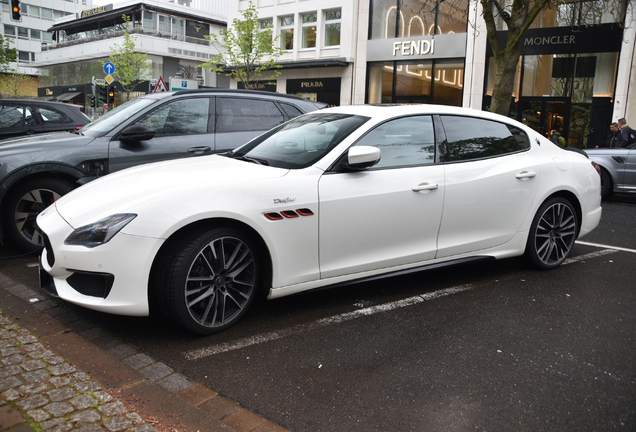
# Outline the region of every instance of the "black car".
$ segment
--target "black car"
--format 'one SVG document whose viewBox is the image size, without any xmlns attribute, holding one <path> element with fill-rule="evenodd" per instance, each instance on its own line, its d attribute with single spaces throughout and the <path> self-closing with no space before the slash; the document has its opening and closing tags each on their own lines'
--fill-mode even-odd
<svg viewBox="0 0 636 432">
<path fill-rule="evenodd" d="M 34 100 L 23 100 L 5 99 L 0 101 L 0 139 L 41 133 L 72 130 L 85 125 L 90 122 L 90 118 L 80 111 L 80 106 L 65 103 Z"/>
<path fill-rule="evenodd" d="M 0 240 L 4 234 L 10 235 L 19 246 L 26 250 L 38 250 L 43 241 L 35 225 L 36 216 L 46 207 L 71 190 L 98 177 L 133 166 L 162 160 L 209 155 L 234 149 L 276 126 L 302 114 L 326 107 L 325 103 L 308 101 L 295 96 L 269 92 L 245 90 L 211 89 L 148 94 L 125 103 L 76 131 L 51 133 L 10 139 L 0 140 L 0 213 L 3 217 L 0 229 Z"/>
</svg>

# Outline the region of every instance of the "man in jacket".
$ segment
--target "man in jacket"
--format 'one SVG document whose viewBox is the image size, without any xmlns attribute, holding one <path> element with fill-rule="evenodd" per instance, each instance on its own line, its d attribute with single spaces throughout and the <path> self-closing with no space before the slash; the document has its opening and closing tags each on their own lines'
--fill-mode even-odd
<svg viewBox="0 0 636 432">
<path fill-rule="evenodd" d="M 636 132 L 628 126 L 625 118 L 618 119 L 619 135 L 619 140 L 618 147 L 626 147 L 632 143 L 636 142 Z"/>
</svg>

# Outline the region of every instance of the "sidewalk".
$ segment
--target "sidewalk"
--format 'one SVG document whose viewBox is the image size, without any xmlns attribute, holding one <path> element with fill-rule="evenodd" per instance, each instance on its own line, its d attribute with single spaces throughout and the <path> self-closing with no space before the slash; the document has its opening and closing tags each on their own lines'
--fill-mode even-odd
<svg viewBox="0 0 636 432">
<path fill-rule="evenodd" d="M 157 361 L 108 333 L 105 329 L 95 327 L 59 306 L 56 300 L 16 282 L 0 272 L 0 431 L 25 432 L 39 431 L 52 432 L 62 431 L 105 432 L 127 431 L 142 432 L 287 432 L 283 428 L 246 409 L 199 383 L 194 382 L 165 364 Z"/>
</svg>

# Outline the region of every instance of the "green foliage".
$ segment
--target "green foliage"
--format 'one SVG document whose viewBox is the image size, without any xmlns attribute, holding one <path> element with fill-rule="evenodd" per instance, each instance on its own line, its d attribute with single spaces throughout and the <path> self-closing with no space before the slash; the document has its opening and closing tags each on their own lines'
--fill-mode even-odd
<svg viewBox="0 0 636 432">
<path fill-rule="evenodd" d="M 17 52 L 17 48 L 11 48 L 10 44 L 14 42 L 10 39 L 6 39 L 0 34 L 0 73 L 6 73 L 10 69 L 11 63 L 16 62 Z"/>
<path fill-rule="evenodd" d="M 255 6 L 251 1 L 248 9 L 243 12 L 242 19 L 234 19 L 230 28 L 219 32 L 219 36 L 213 34 L 206 36 L 220 52 L 201 66 L 218 73 L 224 73 L 239 80 L 246 89 L 250 89 L 250 84 L 262 77 L 263 72 L 281 68 L 276 62 L 277 58 L 285 52 L 278 45 L 278 37 L 273 38 L 272 27 L 260 28 L 260 24 Z M 276 70 L 271 73 L 270 78 L 274 78 L 280 75 L 280 71 Z"/>
<path fill-rule="evenodd" d="M 591 106 L 587 105 L 583 105 L 573 104 L 571 108 L 570 134 L 569 137 L 570 145 L 579 148 L 586 148 L 587 142 L 587 138 L 592 131 L 590 127 L 590 122 Z"/>
<path fill-rule="evenodd" d="M 120 46 L 116 44 L 110 47 L 111 53 L 109 60 L 116 67 L 113 76 L 121 85 L 127 93 L 127 100 L 129 100 L 131 92 L 139 82 L 149 79 L 154 71 L 149 68 L 147 62 L 147 55 L 142 53 L 136 49 L 136 38 L 130 35 L 126 29 L 123 33 L 124 42 Z M 127 30 L 131 18 L 123 14 L 124 26 Z M 102 66 L 107 62 L 101 62 Z"/>
</svg>

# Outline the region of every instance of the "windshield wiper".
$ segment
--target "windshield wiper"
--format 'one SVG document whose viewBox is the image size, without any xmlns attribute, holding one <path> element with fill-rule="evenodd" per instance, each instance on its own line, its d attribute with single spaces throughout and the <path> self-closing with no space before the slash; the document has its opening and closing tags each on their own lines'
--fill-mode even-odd
<svg viewBox="0 0 636 432">
<path fill-rule="evenodd" d="M 269 165 L 269 164 L 265 159 L 255 158 L 244 155 L 236 158 L 239 160 L 241 160 L 262 165 Z"/>
</svg>

